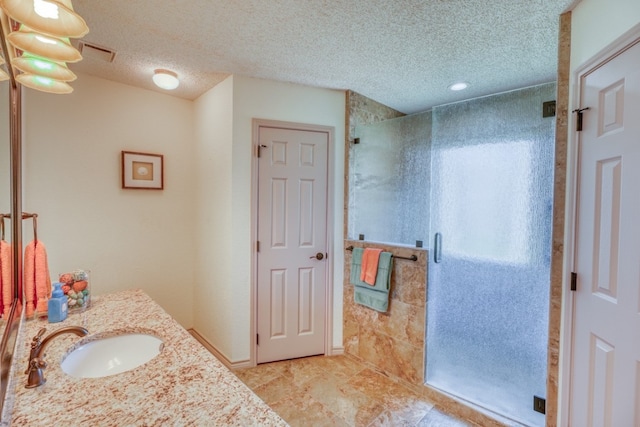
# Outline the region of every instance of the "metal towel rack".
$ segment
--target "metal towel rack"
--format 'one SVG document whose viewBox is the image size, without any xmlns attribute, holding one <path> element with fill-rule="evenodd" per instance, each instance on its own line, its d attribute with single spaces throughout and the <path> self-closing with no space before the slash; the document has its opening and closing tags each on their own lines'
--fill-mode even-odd
<svg viewBox="0 0 640 427">
<path fill-rule="evenodd" d="M 33 222 L 33 231 L 34 241 L 38 243 L 37 232 L 37 222 L 38 214 L 36 213 L 30 213 L 24 212 L 22 213 L 22 217 L 23 221 L 25 219 L 32 218 Z"/>
<path fill-rule="evenodd" d="M 413 261 L 417 261 L 418 259 L 419 258 L 415 255 L 411 255 L 411 257 L 407 257 L 399 256 L 392 254 L 392 255 L 394 258 L 407 260 Z M 349 246 L 346 248 L 345 249 L 349 251 L 353 251 L 354 247 L 353 246 Z"/>
</svg>

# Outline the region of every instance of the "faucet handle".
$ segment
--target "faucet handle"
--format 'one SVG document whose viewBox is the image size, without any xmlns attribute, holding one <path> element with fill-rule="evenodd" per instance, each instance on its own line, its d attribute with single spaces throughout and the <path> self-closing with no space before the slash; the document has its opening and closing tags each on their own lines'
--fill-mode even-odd
<svg viewBox="0 0 640 427">
<path fill-rule="evenodd" d="M 46 328 L 42 327 L 38 332 L 33 338 L 31 344 L 31 349 L 29 359 L 29 365 L 26 370 L 24 374 L 28 374 L 31 369 L 31 362 L 34 358 L 40 346 L 42 337 L 45 333 L 46 332 Z"/>
<path fill-rule="evenodd" d="M 43 327 L 38 332 L 33 338 L 32 341 L 32 348 L 34 345 L 38 345 L 42 337 L 45 333 L 47 328 Z"/>
</svg>

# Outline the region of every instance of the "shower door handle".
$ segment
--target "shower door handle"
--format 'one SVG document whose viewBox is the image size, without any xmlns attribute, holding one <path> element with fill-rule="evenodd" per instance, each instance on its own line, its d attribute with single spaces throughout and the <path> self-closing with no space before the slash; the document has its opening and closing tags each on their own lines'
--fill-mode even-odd
<svg viewBox="0 0 640 427">
<path fill-rule="evenodd" d="M 437 233 L 435 234 L 434 245 L 434 261 L 435 263 L 439 263 L 441 262 L 442 240 L 442 235 L 441 233 Z"/>
</svg>

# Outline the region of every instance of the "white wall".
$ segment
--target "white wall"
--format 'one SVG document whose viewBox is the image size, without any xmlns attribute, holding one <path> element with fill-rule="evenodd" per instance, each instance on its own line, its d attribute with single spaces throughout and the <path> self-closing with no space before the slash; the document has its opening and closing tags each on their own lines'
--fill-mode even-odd
<svg viewBox="0 0 640 427">
<path fill-rule="evenodd" d="M 640 0 L 582 0 L 572 9 L 571 20 L 571 63 L 569 111 L 580 107 L 577 103 L 575 91 L 577 90 L 577 72 L 603 49 L 620 37 L 640 22 Z M 564 426 L 568 425 L 568 411 L 569 361 L 568 357 L 570 348 L 570 298 L 568 294 L 566 283 L 563 287 L 563 305 L 560 354 L 561 354 L 559 385 L 560 407 L 558 414 L 558 424 Z M 565 242 L 571 242 L 573 233 L 574 221 L 572 214 L 573 199 L 575 195 L 573 191 L 576 159 L 576 135 L 574 131 L 575 119 L 573 115 L 570 120 L 569 141 L 569 149 L 567 163 L 568 191 L 567 191 L 565 227 Z M 567 243 L 565 254 L 564 270 L 569 272 L 572 267 L 572 257 L 571 244 Z"/>
<path fill-rule="evenodd" d="M 571 63 L 573 72 L 601 50 L 635 25 L 640 23 L 640 1 L 636 0 L 582 0 L 572 11 Z"/>
<path fill-rule="evenodd" d="M 196 169 L 196 198 L 195 209 L 196 215 L 195 250 L 196 270 L 194 309 L 194 327 L 213 344 L 225 357 L 230 358 L 230 351 L 234 337 L 234 288 L 231 281 L 231 248 L 233 237 L 231 226 L 233 212 L 231 208 L 232 192 L 232 151 L 233 77 L 229 77 L 195 101 Z"/>
<path fill-rule="evenodd" d="M 315 88 L 237 76 L 233 76 L 233 102 L 228 101 L 228 92 L 216 88 L 206 95 L 206 100 L 197 100 L 198 118 L 198 127 L 214 127 L 215 123 L 205 123 L 209 118 L 210 112 L 199 111 L 215 102 L 208 97 L 219 97 L 219 101 L 233 111 L 232 125 L 231 160 L 220 173 L 225 185 L 229 184 L 226 180 L 231 179 L 231 204 L 227 205 L 229 195 L 225 192 L 221 201 L 211 201 L 217 205 L 224 205 L 225 213 L 220 223 L 214 225 L 217 229 L 210 236 L 219 236 L 221 241 L 209 240 L 209 246 L 223 245 L 222 249 L 229 252 L 222 258 L 229 263 L 217 271 L 218 275 L 197 278 L 203 296 L 215 293 L 224 295 L 224 300 L 217 302 L 202 301 L 196 294 L 197 310 L 195 328 L 206 338 L 232 363 L 250 361 L 251 297 L 251 285 L 250 280 L 252 247 L 251 216 L 252 119 L 257 118 L 331 126 L 335 127 L 334 168 L 334 208 L 332 213 L 334 222 L 334 254 L 333 348 L 342 348 L 343 214 L 344 133 L 345 96 L 342 91 Z M 205 310 L 219 310 L 215 315 L 204 315 Z M 224 325 L 224 329 L 212 323 L 214 319 Z M 198 157 L 205 152 L 200 142 Z M 205 182 L 204 185 L 219 185 L 219 182 Z M 210 253 L 221 253 L 216 249 L 211 249 Z M 224 149 L 224 160 L 229 153 Z"/>
<path fill-rule="evenodd" d="M 92 273 L 91 287 L 96 295 L 130 288 L 142 288 L 185 327 L 192 327 L 193 287 L 194 280 L 193 221 L 194 179 L 193 166 L 193 103 L 166 95 L 116 83 L 82 74 L 73 84 L 74 92 L 69 95 L 52 95 L 28 89 L 24 89 L 23 140 L 24 211 L 39 213 L 38 237 L 47 247 L 51 276 L 76 268 L 90 269 Z M 161 191 L 121 189 L 120 166 L 120 150 L 158 153 L 163 154 L 165 161 L 165 188 Z M 25 242 L 31 239 L 30 221 L 25 221 Z"/>
</svg>

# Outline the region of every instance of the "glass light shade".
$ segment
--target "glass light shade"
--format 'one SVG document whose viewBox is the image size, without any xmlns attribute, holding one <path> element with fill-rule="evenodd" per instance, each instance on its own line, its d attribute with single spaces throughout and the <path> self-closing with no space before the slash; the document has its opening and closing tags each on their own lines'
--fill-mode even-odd
<svg viewBox="0 0 640 427">
<path fill-rule="evenodd" d="M 40 76 L 29 73 L 23 73 L 16 76 L 16 80 L 22 85 L 36 90 L 56 94 L 64 94 L 71 93 L 74 89 L 67 83 L 47 77 Z"/>
<path fill-rule="evenodd" d="M 0 69 L 0 81 L 4 81 L 9 79 L 9 77 L 7 73 L 2 69 Z"/>
<path fill-rule="evenodd" d="M 26 25 L 38 32 L 55 37 L 65 37 L 78 38 L 82 37 L 88 33 L 89 29 L 85 21 L 76 13 L 72 10 L 70 1 L 44 0 L 0 0 L 0 5 L 7 14 L 16 21 Z"/>
<path fill-rule="evenodd" d="M 23 72 L 50 78 L 61 81 L 69 82 L 75 80 L 77 77 L 65 64 L 56 62 L 30 55 L 24 55 L 20 57 L 15 58 L 11 61 L 13 66 Z"/>
<path fill-rule="evenodd" d="M 79 62 L 82 58 L 81 53 L 67 41 L 63 39 L 44 35 L 29 30 L 23 26 L 19 31 L 11 32 L 7 37 L 8 42 L 18 49 L 41 57 L 60 62 Z"/>
<path fill-rule="evenodd" d="M 154 72 L 153 80 L 156 85 L 161 88 L 168 90 L 172 90 L 178 87 L 179 81 L 176 73 L 168 70 L 160 69 L 156 69 Z"/>
</svg>

